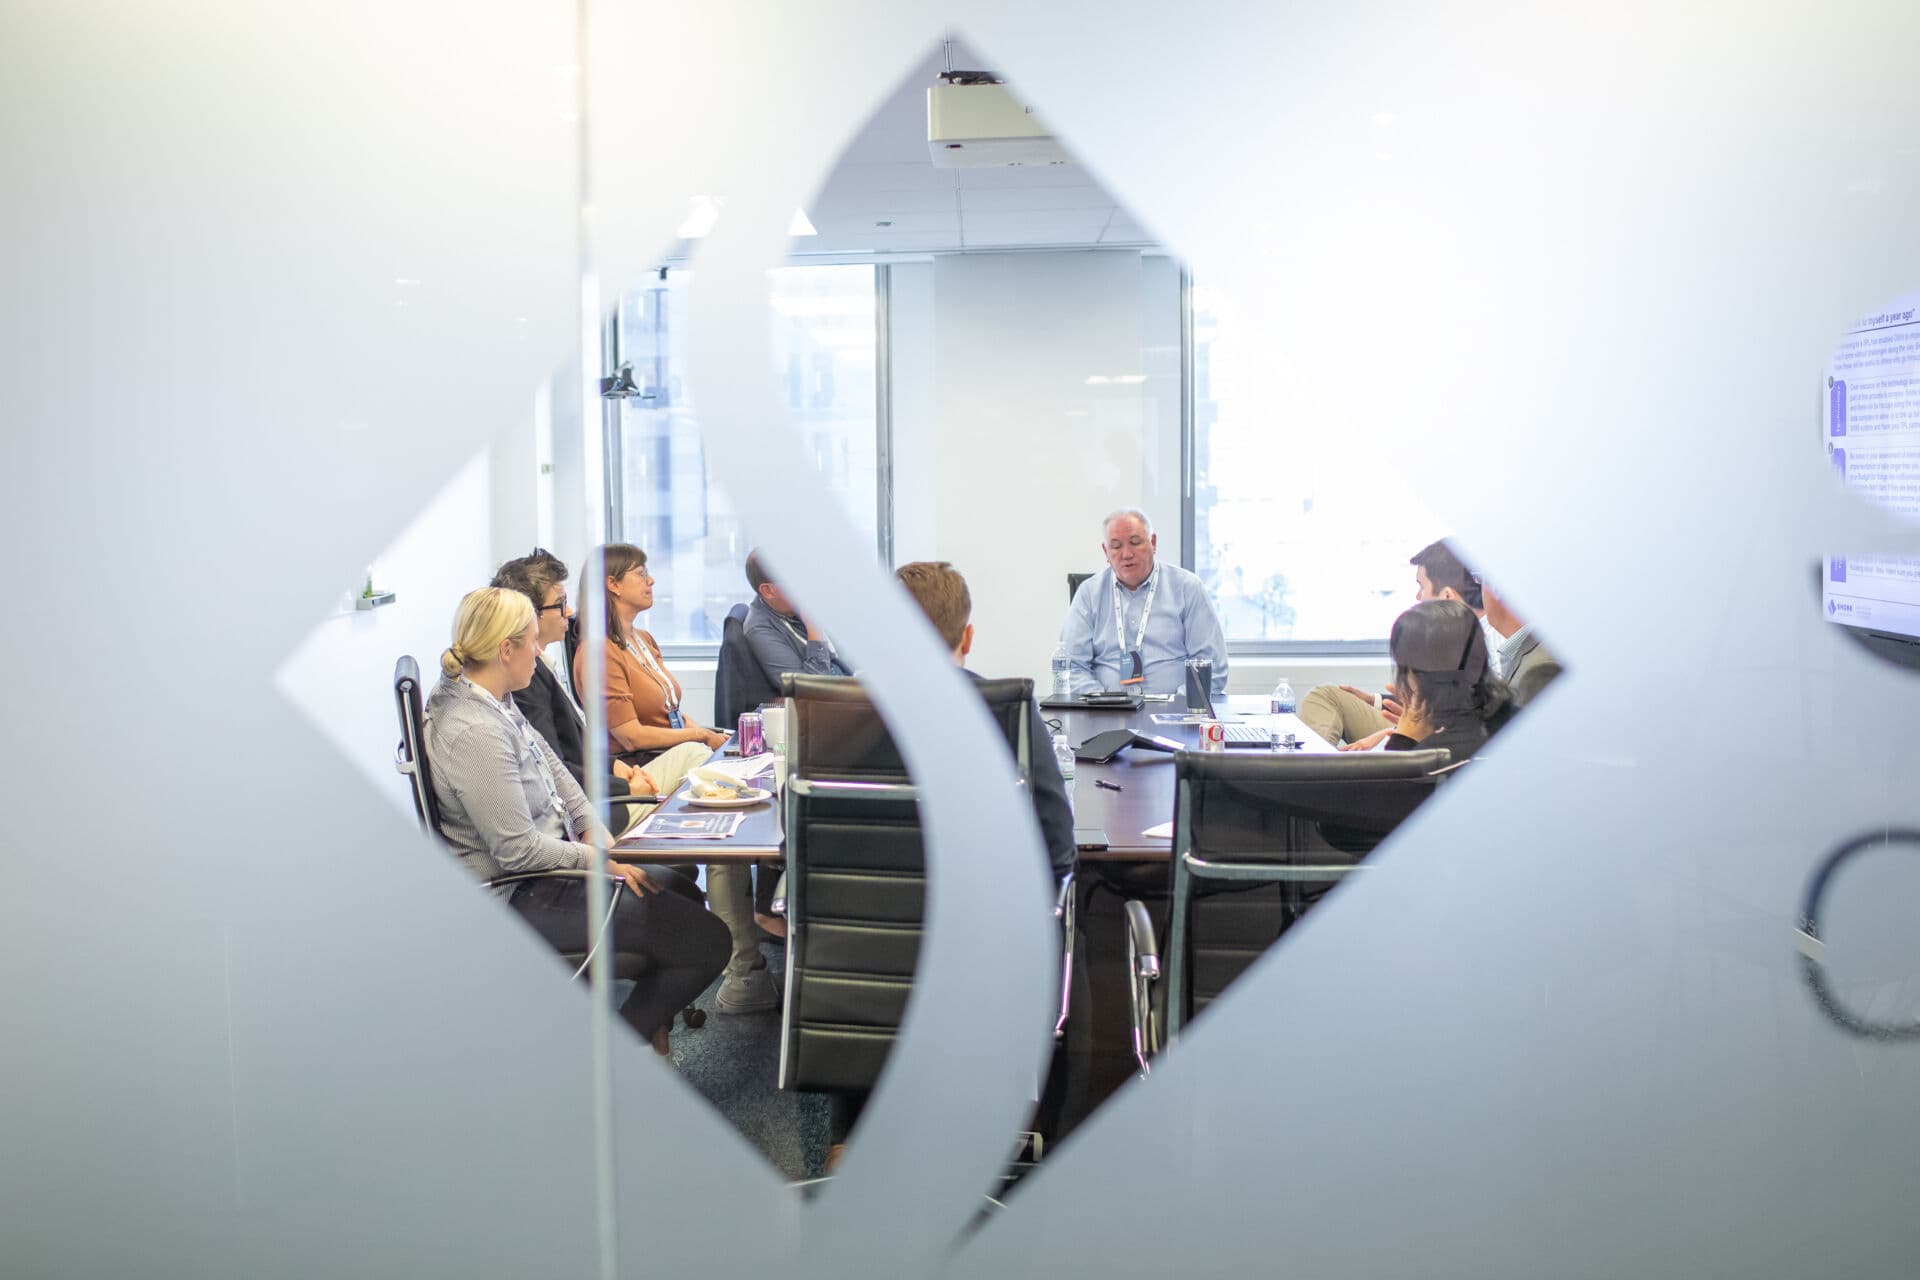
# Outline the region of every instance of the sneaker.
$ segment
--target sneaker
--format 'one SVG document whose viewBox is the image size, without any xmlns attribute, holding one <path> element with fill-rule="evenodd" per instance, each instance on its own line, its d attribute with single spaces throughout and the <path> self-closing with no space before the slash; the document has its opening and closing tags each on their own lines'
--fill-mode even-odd
<svg viewBox="0 0 1920 1280">
<path fill-rule="evenodd" d="M 715 996 L 713 1006 L 716 1012 L 727 1014 L 743 1014 L 773 1011 L 780 1007 L 780 989 L 765 970 L 754 970 L 742 975 L 725 977 Z"/>
</svg>

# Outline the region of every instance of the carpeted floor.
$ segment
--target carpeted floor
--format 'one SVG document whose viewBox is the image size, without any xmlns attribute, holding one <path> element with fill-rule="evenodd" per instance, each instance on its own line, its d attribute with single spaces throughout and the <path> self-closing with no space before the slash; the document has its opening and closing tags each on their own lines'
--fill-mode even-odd
<svg viewBox="0 0 1920 1280">
<path fill-rule="evenodd" d="M 828 1100 L 825 1095 L 783 1091 L 776 1087 L 780 1020 L 779 1012 L 729 1016 L 712 1010 L 718 980 L 696 1002 L 709 1013 L 704 1027 L 692 1031 L 676 1020 L 671 1036 L 674 1063 L 689 1083 L 709 1100 L 789 1181 L 818 1176 L 823 1171 L 828 1129 Z M 776 984 L 783 978 L 785 960 L 783 943 L 763 943 L 762 949 Z"/>
</svg>

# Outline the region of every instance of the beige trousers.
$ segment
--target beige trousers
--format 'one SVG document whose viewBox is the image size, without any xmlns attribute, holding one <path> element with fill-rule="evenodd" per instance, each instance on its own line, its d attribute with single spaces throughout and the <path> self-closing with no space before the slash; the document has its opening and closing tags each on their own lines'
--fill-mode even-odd
<svg viewBox="0 0 1920 1280">
<path fill-rule="evenodd" d="M 727 977 L 741 977 L 751 970 L 759 959 L 759 930 L 753 918 L 751 867 L 747 864 L 710 865 L 707 870 L 708 904 L 711 911 L 726 925 L 733 943 L 726 971 Z M 662 797 L 672 795 L 685 780 L 690 770 L 706 762 L 713 752 L 702 743 L 686 741 L 666 751 L 643 766 Z M 634 806 L 641 819 L 653 811 L 654 806 Z"/>
<path fill-rule="evenodd" d="M 1311 689 L 1300 702 L 1298 715 L 1308 727 L 1335 746 L 1356 741 L 1390 726 L 1384 716 L 1367 701 L 1335 685 L 1322 685 Z"/>
</svg>

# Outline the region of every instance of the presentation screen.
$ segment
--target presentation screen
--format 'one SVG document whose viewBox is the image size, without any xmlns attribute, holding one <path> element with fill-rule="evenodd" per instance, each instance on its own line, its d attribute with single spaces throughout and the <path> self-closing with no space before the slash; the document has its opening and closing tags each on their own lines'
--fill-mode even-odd
<svg viewBox="0 0 1920 1280">
<path fill-rule="evenodd" d="M 1839 346 L 1827 370 L 1823 429 L 1830 462 L 1846 483 L 1879 504 L 1920 521 L 1920 294 L 1903 299 L 1894 308 L 1861 318 Z M 1920 641 L 1920 560 L 1887 557 L 1833 556 L 1823 566 L 1823 611 L 1838 624 Z"/>
</svg>

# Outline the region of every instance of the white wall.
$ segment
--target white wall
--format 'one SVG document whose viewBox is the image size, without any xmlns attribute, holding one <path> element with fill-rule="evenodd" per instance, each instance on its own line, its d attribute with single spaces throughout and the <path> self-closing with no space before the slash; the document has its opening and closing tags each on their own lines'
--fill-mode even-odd
<svg viewBox="0 0 1920 1280">
<path fill-rule="evenodd" d="M 1118 505 L 1143 505 L 1157 521 L 1164 555 L 1178 558 L 1179 356 L 1177 271 L 1169 260 L 1126 251 L 944 255 L 928 266 L 896 267 L 893 303 L 895 366 L 895 471 L 896 559 L 945 558 L 965 572 L 973 591 L 977 671 L 1043 678 L 1066 604 L 1065 574 L 1099 569 L 1099 518 Z M 917 389 L 931 371 L 931 405 Z"/>
<path fill-rule="evenodd" d="M 365 612 L 348 612 L 320 621 L 278 671 L 278 686 L 362 773 L 399 806 L 411 810 L 409 787 L 392 765 L 398 730 L 392 691 L 394 664 L 401 653 L 414 656 L 429 687 L 437 677 L 439 656 L 448 643 L 454 609 L 463 593 L 487 583 L 495 567 L 490 557 L 491 469 L 487 450 L 469 460 L 379 558 L 379 587 L 396 593 L 394 604 Z"/>
</svg>

